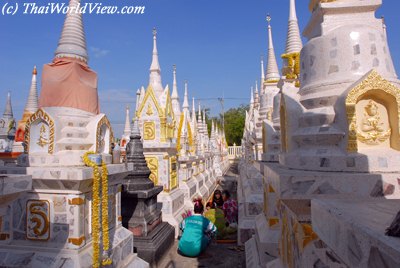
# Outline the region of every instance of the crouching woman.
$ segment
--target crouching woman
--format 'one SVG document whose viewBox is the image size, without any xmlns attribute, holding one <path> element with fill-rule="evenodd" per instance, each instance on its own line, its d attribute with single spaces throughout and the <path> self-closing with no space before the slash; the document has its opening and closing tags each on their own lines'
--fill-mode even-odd
<svg viewBox="0 0 400 268">
<path fill-rule="evenodd" d="M 209 220 L 202 215 L 204 211 L 204 207 L 201 199 L 196 199 L 198 200 L 194 200 L 194 215 L 187 218 L 181 223 L 181 229 L 183 233 L 178 246 L 178 252 L 182 255 L 189 257 L 196 257 L 200 255 L 206 248 L 211 241 L 211 237 L 215 235 L 217 230 L 216 226 Z"/>
</svg>

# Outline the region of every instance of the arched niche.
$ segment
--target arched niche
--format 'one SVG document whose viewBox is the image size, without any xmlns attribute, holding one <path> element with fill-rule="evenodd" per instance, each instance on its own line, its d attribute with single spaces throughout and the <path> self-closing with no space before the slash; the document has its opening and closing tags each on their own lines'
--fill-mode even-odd
<svg viewBox="0 0 400 268">
<path fill-rule="evenodd" d="M 25 135 L 26 153 L 30 153 L 41 152 L 52 154 L 54 153 L 54 136 L 55 132 L 54 127 L 54 122 L 52 118 L 43 110 L 39 109 L 36 113 L 32 114 L 28 120 L 25 127 Z"/>
<path fill-rule="evenodd" d="M 375 70 L 372 70 L 363 80 L 350 90 L 346 99 L 346 110 L 347 114 L 349 131 L 348 138 L 348 144 L 347 148 L 349 152 L 358 152 L 360 148 L 391 148 L 400 151 L 400 131 L 399 127 L 400 111 L 400 89 L 381 77 Z"/>
<path fill-rule="evenodd" d="M 110 122 L 106 116 L 103 116 L 101 120 L 99 121 L 97 125 L 96 138 L 96 152 L 98 153 L 111 154 L 111 144 L 113 140 L 113 134 Z"/>
</svg>

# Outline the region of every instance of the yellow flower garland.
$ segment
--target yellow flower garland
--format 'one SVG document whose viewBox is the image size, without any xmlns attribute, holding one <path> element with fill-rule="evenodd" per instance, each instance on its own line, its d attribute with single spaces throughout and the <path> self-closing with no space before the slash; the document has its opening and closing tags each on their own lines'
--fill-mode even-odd
<svg viewBox="0 0 400 268">
<path fill-rule="evenodd" d="M 93 251 L 93 267 L 96 268 L 100 267 L 99 259 L 100 249 L 100 223 L 99 219 L 100 193 L 100 175 L 98 167 L 95 163 L 90 160 L 88 156 L 96 152 L 90 151 L 84 154 L 83 159 L 84 163 L 88 166 L 93 168 L 93 188 L 92 209 L 91 207 L 92 215 L 92 229 Z M 101 192 L 102 196 L 101 206 L 102 218 L 103 242 L 103 248 L 102 265 L 104 266 L 112 264 L 112 260 L 109 256 L 109 236 L 108 213 L 108 172 L 107 167 L 104 161 L 102 161 L 102 174 L 101 178 L 102 188 Z"/>
</svg>

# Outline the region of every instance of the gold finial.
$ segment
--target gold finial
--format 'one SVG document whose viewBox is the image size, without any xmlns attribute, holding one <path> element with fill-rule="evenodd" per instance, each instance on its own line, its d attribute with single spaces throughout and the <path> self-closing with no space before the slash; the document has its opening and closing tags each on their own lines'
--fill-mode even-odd
<svg viewBox="0 0 400 268">
<path fill-rule="evenodd" d="M 32 73 L 33 75 L 37 75 L 37 69 L 35 65 Z"/>
<path fill-rule="evenodd" d="M 157 33 L 157 31 L 155 27 L 153 29 L 153 36 L 156 37 Z"/>
<path fill-rule="evenodd" d="M 266 21 L 267 19 L 268 25 L 269 26 L 270 26 L 271 18 L 270 14 L 267 14 Z"/>
</svg>

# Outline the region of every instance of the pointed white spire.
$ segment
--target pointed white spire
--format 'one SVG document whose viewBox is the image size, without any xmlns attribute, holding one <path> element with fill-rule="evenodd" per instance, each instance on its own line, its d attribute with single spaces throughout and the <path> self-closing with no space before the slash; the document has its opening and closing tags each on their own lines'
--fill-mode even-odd
<svg viewBox="0 0 400 268">
<path fill-rule="evenodd" d="M 136 93 L 136 101 L 135 110 L 137 111 L 139 107 L 140 103 L 141 94 L 141 90 L 139 88 Z"/>
<path fill-rule="evenodd" d="M 129 136 L 131 132 L 130 117 L 130 110 L 128 105 L 126 108 L 126 117 L 124 130 L 124 134 L 125 136 Z"/>
<path fill-rule="evenodd" d="M 174 99 L 179 101 L 178 91 L 177 87 L 176 70 L 176 65 L 173 65 L 173 89 L 171 97 L 173 101 Z"/>
<path fill-rule="evenodd" d="M 162 86 L 161 75 L 161 71 L 158 57 L 157 42 L 157 32 L 155 28 L 153 28 L 153 47 L 152 62 L 150 68 L 149 86 L 150 84 L 157 95 L 158 96 L 160 96 L 163 92 L 164 90 Z"/>
<path fill-rule="evenodd" d="M 199 110 L 198 108 L 198 121 L 201 125 L 202 122 L 202 118 L 201 107 L 200 101 L 198 104 L 199 108 L 198 106 Z"/>
<path fill-rule="evenodd" d="M 203 113 L 202 119 L 203 127 L 204 134 L 208 134 L 206 120 L 206 112 L 204 108 Z"/>
<path fill-rule="evenodd" d="M 61 36 L 55 53 L 55 57 L 58 58 L 66 57 L 77 58 L 85 62 L 89 61 L 88 60 L 88 56 L 86 48 L 86 42 L 83 24 L 82 17 L 82 12 L 77 11 L 80 7 L 80 0 L 70 0 L 69 7 L 69 11 L 66 16 Z"/>
<path fill-rule="evenodd" d="M 35 65 L 34 68 L 32 72 L 32 78 L 31 85 L 28 97 L 27 102 L 25 106 L 25 112 L 31 113 L 35 113 L 38 109 L 38 101 L 37 82 L 37 70 Z"/>
<path fill-rule="evenodd" d="M 151 65 L 150 70 L 151 71 L 161 72 L 161 70 L 158 58 L 157 41 L 157 32 L 156 28 L 153 28 L 153 46 L 152 61 Z"/>
<path fill-rule="evenodd" d="M 264 59 L 262 55 L 261 58 L 261 86 L 262 86 L 265 80 L 264 64 Z"/>
<path fill-rule="evenodd" d="M 299 53 L 301 50 L 303 46 L 300 34 L 299 26 L 298 24 L 296 12 L 296 5 L 295 0 L 290 0 L 290 3 L 289 18 L 287 36 L 285 53 L 287 54 L 294 53 Z"/>
<path fill-rule="evenodd" d="M 178 91 L 177 87 L 176 70 L 176 65 L 173 65 L 173 88 L 171 96 L 171 100 L 174 113 L 177 122 L 179 122 L 181 113 Z"/>
<path fill-rule="evenodd" d="M 250 104 L 254 104 L 253 90 L 253 87 L 251 87 L 251 95 Z"/>
<path fill-rule="evenodd" d="M 11 100 L 11 96 L 10 92 L 8 92 L 7 97 L 7 99 L 4 114 L 3 112 L 3 117 L 5 118 L 9 118 L 9 119 L 13 118 L 13 114 Z"/>
<path fill-rule="evenodd" d="M 188 95 L 188 83 L 189 82 L 185 81 L 185 88 L 184 95 L 184 99 L 182 107 L 183 109 L 189 111 Z"/>
<path fill-rule="evenodd" d="M 195 99 L 193 96 L 192 101 L 192 118 L 196 118 L 195 105 Z"/>
<path fill-rule="evenodd" d="M 257 105 L 259 102 L 259 97 L 258 86 L 258 82 L 256 79 L 255 83 L 254 96 L 254 101 Z"/>
<path fill-rule="evenodd" d="M 275 82 L 280 79 L 280 76 L 274 49 L 272 33 L 272 28 L 270 23 L 271 19 L 270 15 L 267 15 L 268 29 L 268 57 L 266 79 L 267 82 Z"/>
<path fill-rule="evenodd" d="M 140 134 L 139 124 L 138 120 L 139 121 L 138 117 L 136 117 L 135 116 L 134 121 L 131 132 L 131 136 L 135 137 L 139 136 L 138 137 L 142 136 Z"/>
</svg>

